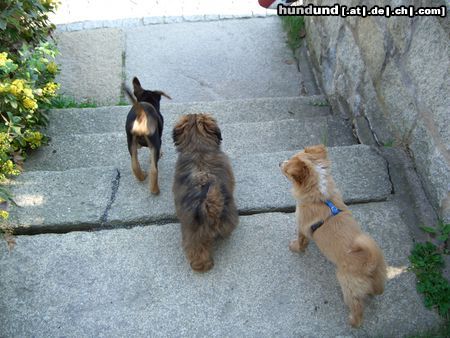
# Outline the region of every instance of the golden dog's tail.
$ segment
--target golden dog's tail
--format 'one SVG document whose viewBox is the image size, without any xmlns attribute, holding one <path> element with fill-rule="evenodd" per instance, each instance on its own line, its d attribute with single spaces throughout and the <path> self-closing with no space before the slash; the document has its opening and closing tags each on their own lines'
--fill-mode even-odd
<svg viewBox="0 0 450 338">
<path fill-rule="evenodd" d="M 137 117 L 139 120 L 142 119 L 143 115 L 145 115 L 145 111 L 141 104 L 140 104 L 132 93 L 129 89 L 125 84 L 122 84 L 123 91 L 124 91 L 132 103 L 134 108 L 136 112 Z"/>
<path fill-rule="evenodd" d="M 360 234 L 354 239 L 352 246 L 351 253 L 358 257 L 359 266 L 366 272 L 366 276 L 370 277 L 372 286 L 372 294 L 379 294 L 383 293 L 384 285 L 387 275 L 386 266 L 383 254 L 381 250 L 372 238 L 365 234 Z"/>
</svg>

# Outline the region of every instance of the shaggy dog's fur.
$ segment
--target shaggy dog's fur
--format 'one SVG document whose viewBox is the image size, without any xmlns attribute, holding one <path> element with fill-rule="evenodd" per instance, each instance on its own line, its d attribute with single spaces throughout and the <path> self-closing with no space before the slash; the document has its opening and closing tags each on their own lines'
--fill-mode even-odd
<svg viewBox="0 0 450 338">
<path fill-rule="evenodd" d="M 158 183 L 158 163 L 161 153 L 161 140 L 162 136 L 164 119 L 160 111 L 160 104 L 161 96 L 171 99 L 168 95 L 161 91 L 152 91 L 143 89 L 137 77 L 133 78 L 134 97 L 124 84 L 123 89 L 133 104 L 133 106 L 128 114 L 125 127 L 127 136 L 128 149 L 131 157 L 132 170 L 136 178 L 140 181 L 145 180 L 146 175 L 141 169 L 138 159 L 138 148 L 143 147 L 147 147 L 151 150 L 150 163 L 151 161 L 150 178 L 150 189 L 153 194 L 159 194 L 160 191 Z"/>
<path fill-rule="evenodd" d="M 182 243 L 187 257 L 193 270 L 204 273 L 213 267 L 212 250 L 213 241 L 217 236 L 226 237 L 231 233 L 238 223 L 238 214 L 233 195 L 235 180 L 228 157 L 220 149 L 221 139 L 221 132 L 216 122 L 210 115 L 201 114 L 182 115 L 173 130 L 173 140 L 179 154 L 176 167 L 173 189 L 177 216 L 181 222 L 182 232 Z"/>
<path fill-rule="evenodd" d="M 310 239 L 314 239 L 318 247 L 327 258 L 335 264 L 337 268 L 336 275 L 342 289 L 344 300 L 350 310 L 349 321 L 352 326 L 357 327 L 362 323 L 364 299 L 367 295 L 377 295 L 383 293 L 386 276 L 386 267 L 383 255 L 380 249 L 373 239 L 361 231 L 360 227 L 343 201 L 329 172 L 330 163 L 327 156 L 326 148 L 322 145 L 318 145 L 306 148 L 288 160 L 279 164 L 284 175 L 293 183 L 293 195 L 297 199 L 296 216 L 298 224 L 298 238 L 290 243 L 289 248 L 295 252 L 303 252 L 306 248 Z M 332 217 L 330 209 L 324 202 L 329 199 L 336 207 L 343 211 Z M 313 232 L 310 226 L 319 221 L 325 222 Z"/>
</svg>

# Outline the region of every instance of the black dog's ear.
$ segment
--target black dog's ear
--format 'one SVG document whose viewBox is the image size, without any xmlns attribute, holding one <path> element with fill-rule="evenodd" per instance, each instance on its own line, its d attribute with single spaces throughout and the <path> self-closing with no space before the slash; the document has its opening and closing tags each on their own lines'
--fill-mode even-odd
<svg viewBox="0 0 450 338">
<path fill-rule="evenodd" d="M 132 82 L 135 96 L 136 96 L 143 92 L 143 89 L 138 78 L 136 77 L 134 77 Z"/>
<path fill-rule="evenodd" d="M 169 96 L 169 95 L 162 91 L 158 91 L 160 90 L 156 91 L 152 91 L 155 93 L 161 96 L 163 96 L 171 100 L 173 99 Z"/>
</svg>

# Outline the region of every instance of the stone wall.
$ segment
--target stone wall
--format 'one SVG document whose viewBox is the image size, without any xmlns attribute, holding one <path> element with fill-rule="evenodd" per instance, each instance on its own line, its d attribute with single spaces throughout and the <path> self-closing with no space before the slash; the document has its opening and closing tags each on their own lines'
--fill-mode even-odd
<svg viewBox="0 0 450 338">
<path fill-rule="evenodd" d="M 447 11 L 447 17 L 390 17 L 354 17 L 346 18 L 327 16 L 306 18 L 307 41 L 310 54 L 319 83 L 328 97 L 335 112 L 347 115 L 353 122 L 357 133 L 362 143 L 404 147 L 411 156 L 430 200 L 440 217 L 450 222 L 450 19 Z M 353 6 L 357 5 L 376 6 L 445 6 L 446 1 L 418 1 L 414 0 L 374 1 L 339 1 L 341 5 Z M 313 0 L 303 2 L 330 6 L 335 5 L 336 1 Z"/>
</svg>

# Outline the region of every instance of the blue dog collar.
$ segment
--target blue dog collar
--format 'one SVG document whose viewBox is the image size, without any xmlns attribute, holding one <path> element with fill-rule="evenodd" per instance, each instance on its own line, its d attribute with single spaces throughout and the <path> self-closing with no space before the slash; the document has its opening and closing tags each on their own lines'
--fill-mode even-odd
<svg viewBox="0 0 450 338">
<path fill-rule="evenodd" d="M 334 205 L 330 200 L 326 200 L 325 203 L 330 209 L 333 216 L 334 216 L 340 213 L 343 210 L 341 210 Z"/>
<path fill-rule="evenodd" d="M 318 228 L 319 228 L 330 218 L 339 214 L 342 210 L 341 210 L 334 205 L 330 200 L 326 200 L 324 203 L 328 206 L 331 212 L 331 214 L 327 219 L 323 220 L 321 220 L 315 223 L 310 227 L 313 234 Z"/>
</svg>

